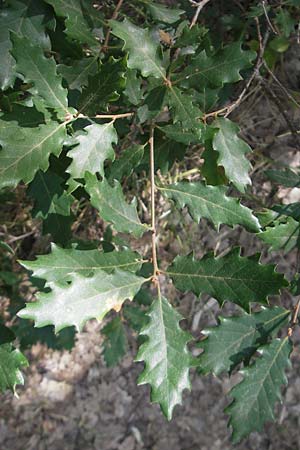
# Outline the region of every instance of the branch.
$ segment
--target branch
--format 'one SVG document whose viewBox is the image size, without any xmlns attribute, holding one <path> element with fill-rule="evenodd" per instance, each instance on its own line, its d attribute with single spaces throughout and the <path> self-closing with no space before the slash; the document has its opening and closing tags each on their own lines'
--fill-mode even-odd
<svg viewBox="0 0 300 450">
<path fill-rule="evenodd" d="M 122 118 L 131 117 L 134 115 L 134 112 L 128 112 L 130 113 L 111 114 L 98 114 L 92 117 L 79 113 L 75 118 L 79 118 L 106 119 L 112 119 L 114 120 Z"/>
<path fill-rule="evenodd" d="M 291 337 L 293 333 L 295 327 L 298 321 L 298 317 L 300 306 L 300 296 L 294 308 L 293 316 L 291 321 L 290 326 L 288 329 L 288 336 Z"/>
<path fill-rule="evenodd" d="M 201 0 L 200 2 L 196 2 L 192 0 L 190 0 L 190 2 L 193 6 L 197 7 L 196 11 L 192 19 L 191 23 L 189 27 L 191 29 L 196 23 L 198 19 L 200 13 L 203 8 L 210 0 Z"/>
<path fill-rule="evenodd" d="M 151 217 L 152 239 L 152 252 L 153 274 L 153 281 L 158 287 L 159 285 L 157 276 L 159 272 L 157 259 L 156 242 L 156 230 L 155 207 L 155 184 L 154 175 L 155 171 L 154 150 L 154 126 L 152 123 L 150 130 L 149 147 L 150 145 L 150 171 L 151 193 Z"/>
<path fill-rule="evenodd" d="M 108 44 L 110 36 L 111 30 L 110 26 L 107 31 L 104 43 L 101 49 L 101 51 L 106 52 L 108 48 Z M 111 20 L 115 20 L 118 16 L 118 14 L 120 10 L 124 0 L 119 0 L 118 2 L 111 18 Z"/>
</svg>

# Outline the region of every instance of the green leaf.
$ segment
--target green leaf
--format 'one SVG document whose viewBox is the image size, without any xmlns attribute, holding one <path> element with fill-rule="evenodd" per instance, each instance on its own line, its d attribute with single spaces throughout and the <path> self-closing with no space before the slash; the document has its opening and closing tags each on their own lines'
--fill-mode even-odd
<svg viewBox="0 0 300 450">
<path fill-rule="evenodd" d="M 172 279 L 176 288 L 183 292 L 191 291 L 198 296 L 203 293 L 207 293 L 216 299 L 221 305 L 228 300 L 240 306 L 248 312 L 250 309 L 250 303 L 255 302 L 266 305 L 268 296 L 278 294 L 281 288 L 288 285 L 283 275 L 275 272 L 273 265 L 263 265 L 259 263 L 259 255 L 255 255 L 249 258 L 239 256 L 239 249 L 236 248 L 223 257 L 214 258 L 210 253 L 199 260 L 194 259 L 193 255 L 183 256 L 177 256 L 172 264 L 166 272 Z"/>
<path fill-rule="evenodd" d="M 260 345 L 265 344 L 270 336 L 275 336 L 280 329 L 288 323 L 290 311 L 280 307 L 265 308 L 261 311 L 253 314 L 246 314 L 236 317 L 219 317 L 219 325 L 202 331 L 206 338 L 199 343 L 199 347 L 205 351 L 199 356 L 199 369 L 201 373 L 206 374 L 211 372 L 218 376 L 224 371 L 231 372 L 233 368 L 243 361 L 248 361 Z"/>
<path fill-rule="evenodd" d="M 285 170 L 267 170 L 264 172 L 270 180 L 275 182 L 286 187 L 295 187 L 300 185 L 300 176 L 292 170 L 288 168 L 283 169 Z"/>
<path fill-rule="evenodd" d="M 136 210 L 136 199 L 134 198 L 130 205 L 125 200 L 121 186 L 116 180 L 114 187 L 110 186 L 106 179 L 101 182 L 98 181 L 96 176 L 86 172 L 85 178 L 86 182 L 85 188 L 91 198 L 91 203 L 99 212 L 102 219 L 113 224 L 117 231 L 125 233 L 131 233 L 136 237 L 141 237 L 143 233 L 149 230 L 148 226 L 141 223 Z"/>
<path fill-rule="evenodd" d="M 205 178 L 207 184 L 216 186 L 217 185 L 223 185 L 229 183 L 225 175 L 223 166 L 218 166 L 218 158 L 219 154 L 213 148 L 211 140 L 206 140 L 205 145 L 205 149 L 201 156 L 205 160 L 201 168 L 201 173 Z"/>
<path fill-rule="evenodd" d="M 174 141 L 188 145 L 191 144 L 199 143 L 201 135 L 193 130 L 189 130 L 181 128 L 183 127 L 178 123 L 175 125 L 169 125 L 161 127 L 156 127 L 169 138 Z"/>
<path fill-rule="evenodd" d="M 213 149 L 218 152 L 219 156 L 217 161 L 219 165 L 223 166 L 227 177 L 236 187 L 239 191 L 244 192 L 247 185 L 251 185 L 251 180 L 248 173 L 251 168 L 251 164 L 245 156 L 245 154 L 252 151 L 248 144 L 238 137 L 239 127 L 228 119 L 220 118 L 213 123 L 213 126 L 219 128 L 213 139 Z"/>
<path fill-rule="evenodd" d="M 7 252 L 8 252 L 12 254 L 14 254 L 14 252 L 12 248 L 5 242 L 1 240 L 0 241 L 0 248 Z"/>
<path fill-rule="evenodd" d="M 282 249 L 287 253 L 292 250 L 295 246 L 299 245 L 299 234 L 300 226 L 299 222 L 295 220 L 291 217 L 287 217 L 286 223 L 282 223 L 280 220 L 276 220 L 273 227 L 267 227 L 265 231 L 259 233 L 256 235 L 268 245 L 270 251 L 276 251 Z"/>
<path fill-rule="evenodd" d="M 150 12 L 153 18 L 159 21 L 166 23 L 171 24 L 178 21 L 180 18 L 180 16 L 186 11 L 182 10 L 173 8 L 168 8 L 164 5 L 158 4 L 152 2 L 147 4 L 146 5 Z"/>
<path fill-rule="evenodd" d="M 113 309 L 119 311 L 126 299 L 131 300 L 146 280 L 129 272 L 122 271 L 117 269 L 112 274 L 99 270 L 89 277 L 85 277 L 79 273 L 73 273 L 68 276 L 68 280 L 69 284 L 63 283 L 51 283 L 51 292 L 37 294 L 38 301 L 32 303 L 28 303 L 25 308 L 18 312 L 18 316 L 25 319 L 31 319 L 35 321 L 35 327 L 42 327 L 48 325 L 54 325 L 56 333 L 67 326 L 73 326 L 80 331 L 88 320 L 94 318 L 101 321 L 108 312 Z"/>
<path fill-rule="evenodd" d="M 49 214 L 57 214 L 65 216 L 70 216 L 70 207 L 74 200 L 72 196 L 67 194 L 64 190 L 64 179 L 49 170 L 46 172 L 38 171 L 34 179 L 30 184 L 27 193 L 29 196 L 35 200 L 34 207 L 31 214 L 35 217 L 47 218 Z"/>
<path fill-rule="evenodd" d="M 69 89 L 81 91 L 83 86 L 87 86 L 89 77 L 97 74 L 98 68 L 98 64 L 97 57 L 87 57 L 79 60 L 73 60 L 71 65 L 67 65 L 61 64 L 57 66 L 57 70 L 68 83 Z"/>
<path fill-rule="evenodd" d="M 139 69 L 144 77 L 152 76 L 156 78 L 165 78 L 166 72 L 158 52 L 158 45 L 154 40 L 149 31 L 149 30 L 138 27 L 132 23 L 126 18 L 122 23 L 111 19 L 109 22 L 112 28 L 112 33 L 124 41 L 123 49 L 129 52 L 128 67 L 131 69 Z"/>
<path fill-rule="evenodd" d="M 173 199 L 180 209 L 187 206 L 192 218 L 198 223 L 201 217 L 209 219 L 218 230 L 221 223 L 233 226 L 238 224 L 243 226 L 250 231 L 254 232 L 260 230 L 259 222 L 250 209 L 240 204 L 238 199 L 225 196 L 227 189 L 222 186 L 208 186 L 201 182 L 190 183 L 186 182 L 181 182 L 171 185 L 157 186 L 167 198 Z"/>
<path fill-rule="evenodd" d="M 181 123 L 184 132 L 192 130 L 196 133 L 200 142 L 202 131 L 204 126 L 199 120 L 203 114 L 198 107 L 194 106 L 193 101 L 193 97 L 189 95 L 183 93 L 177 88 L 171 86 L 168 90 L 168 103 L 170 107 L 173 119 L 174 124 L 178 123 L 177 122 Z"/>
<path fill-rule="evenodd" d="M 125 355 L 127 351 L 127 339 L 124 327 L 120 318 L 116 317 L 108 323 L 101 331 L 106 338 L 103 345 L 104 347 L 103 355 L 107 366 L 112 367 L 118 364 Z"/>
<path fill-rule="evenodd" d="M 0 72 L 0 88 L 4 90 L 13 86 L 16 76 L 15 61 L 10 52 L 12 48 L 12 44 L 10 40 L 10 31 L 13 31 L 34 42 L 44 49 L 50 49 L 50 39 L 45 33 L 45 26 L 48 20 L 48 8 L 41 2 L 9 0 L 4 7 L 0 7 L 0 57 L 1 61 Z"/>
<path fill-rule="evenodd" d="M 139 270 L 141 266 L 140 258 L 138 253 L 127 250 L 117 252 L 115 251 L 104 253 L 97 250 L 80 250 L 73 248 L 63 249 L 52 243 L 51 246 L 51 253 L 46 255 L 39 255 L 35 261 L 19 261 L 22 266 L 33 272 L 34 277 L 45 279 L 48 283 L 67 279 L 70 274 L 74 273 L 86 276 L 97 273 L 99 271 L 104 271 L 108 273 L 112 273 L 116 269 L 133 272 Z"/>
<path fill-rule="evenodd" d="M 0 151 L 0 188 L 7 186 L 14 187 L 21 181 L 28 183 L 34 178 L 36 172 L 40 169 L 44 171 L 49 167 L 49 157 L 51 153 L 57 156 L 61 153 L 62 147 L 66 136 L 65 123 L 60 124 L 53 122 L 33 128 L 21 128 L 15 120 L 11 122 L 0 119 L 0 144 L 2 148 Z"/>
<path fill-rule="evenodd" d="M 65 25 L 66 27 L 65 32 L 70 38 L 78 41 L 83 44 L 87 44 L 91 46 L 95 46 L 99 44 L 92 32 L 90 28 L 86 19 L 86 11 L 83 6 L 85 4 L 79 0 L 44 0 L 48 3 L 53 6 L 56 14 L 60 17 L 65 18 Z"/>
<path fill-rule="evenodd" d="M 270 420 L 274 420 L 274 415 L 273 411 L 276 401 L 281 401 L 281 385 L 287 384 L 287 380 L 284 371 L 290 365 L 289 358 L 292 349 L 292 345 L 287 337 L 281 340 L 277 339 L 273 340 L 271 344 L 262 347 L 258 350 L 260 357 L 249 367 L 240 372 L 244 375 L 243 381 L 236 385 L 230 392 L 233 402 L 227 407 L 225 411 L 230 417 L 229 424 L 233 429 L 232 440 L 236 443 L 253 431 L 261 431 L 265 422 Z"/>
<path fill-rule="evenodd" d="M 85 127 L 83 131 L 78 132 L 75 136 L 72 143 L 78 144 L 68 154 L 73 160 L 67 171 L 74 178 L 83 178 L 86 171 L 90 171 L 92 174 L 99 172 L 101 176 L 104 176 L 104 170 L 103 166 L 106 159 L 114 160 L 115 154 L 112 145 L 117 143 L 118 139 L 113 120 L 110 122 L 102 125 L 94 123 Z"/>
<path fill-rule="evenodd" d="M 28 362 L 24 355 L 18 350 L 13 348 L 12 344 L 8 343 L 0 345 L 0 391 L 3 392 L 7 389 L 9 389 L 15 393 L 16 385 L 24 385 L 24 379 L 22 374 L 20 370 L 21 367 L 28 366 Z"/>
<path fill-rule="evenodd" d="M 112 56 L 106 63 L 101 65 L 98 72 L 94 75 L 89 77 L 87 87 L 84 87 L 78 102 L 78 108 L 80 112 L 90 116 L 94 116 L 102 110 L 107 108 L 108 103 L 118 100 L 121 92 L 126 87 L 126 79 L 124 75 L 126 70 L 126 59 L 114 59 Z"/>
<path fill-rule="evenodd" d="M 160 404 L 162 410 L 167 419 L 171 420 L 174 407 L 182 402 L 182 393 L 184 389 L 190 389 L 189 370 L 192 364 L 192 358 L 187 348 L 187 343 L 192 340 L 192 336 L 180 328 L 179 323 L 183 318 L 170 304 L 167 299 L 163 297 L 154 300 L 148 313 L 150 320 L 143 328 L 140 334 L 148 338 L 146 342 L 141 345 L 137 356 L 136 361 L 145 361 L 145 367 L 143 372 L 138 379 L 138 385 L 149 383 L 151 386 L 151 401 Z"/>
<path fill-rule="evenodd" d="M 142 79 L 138 77 L 137 76 L 137 71 L 135 70 L 127 70 L 126 75 L 126 87 L 123 93 L 128 99 L 130 103 L 136 106 L 140 103 L 143 97 L 142 83 Z"/>
<path fill-rule="evenodd" d="M 13 44 L 12 54 L 16 60 L 16 71 L 22 75 L 26 83 L 32 83 L 33 87 L 29 90 L 34 94 L 37 94 L 45 100 L 45 107 L 52 108 L 65 115 L 69 114 L 67 96 L 67 90 L 62 87 L 62 80 L 60 75 L 57 75 L 56 68 L 56 64 L 54 58 L 46 58 L 40 46 L 32 44 L 29 40 L 14 33 L 12 33 L 11 37 Z"/>
<path fill-rule="evenodd" d="M 111 183 L 113 180 L 117 180 L 121 181 L 123 177 L 129 177 L 137 166 L 139 165 L 144 155 L 144 145 L 134 145 L 127 149 L 122 151 L 120 158 L 114 161 L 110 168 L 109 173 L 108 179 Z"/>
<path fill-rule="evenodd" d="M 252 66 L 251 63 L 254 59 L 256 55 L 254 51 L 245 51 L 241 49 L 241 42 L 235 42 L 220 50 L 214 55 L 208 56 L 205 50 L 198 54 L 184 70 L 180 74 L 176 74 L 176 79 L 179 75 L 179 80 L 183 80 L 184 84 L 194 88 L 197 90 L 202 91 L 204 87 L 212 87 L 210 88 L 220 87 L 227 83 L 233 83 L 242 79 L 240 71 Z"/>
<path fill-rule="evenodd" d="M 285 205 L 275 205 L 271 208 L 275 211 L 281 216 L 282 215 L 289 216 L 293 218 L 297 221 L 299 221 L 300 219 L 300 202 L 294 202 L 296 203 L 292 203 Z"/>
</svg>

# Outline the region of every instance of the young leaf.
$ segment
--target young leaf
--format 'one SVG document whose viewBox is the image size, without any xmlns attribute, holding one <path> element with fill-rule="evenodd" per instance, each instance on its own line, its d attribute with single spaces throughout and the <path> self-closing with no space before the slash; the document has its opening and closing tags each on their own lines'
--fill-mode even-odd
<svg viewBox="0 0 300 450">
<path fill-rule="evenodd" d="M 68 0 L 67 2 L 64 0 L 44 0 L 48 3 L 53 6 L 56 14 L 60 17 L 65 18 L 65 25 L 66 27 L 65 32 L 70 38 L 78 41 L 83 44 L 87 44 L 91 46 L 99 45 L 99 44 L 92 32 L 85 18 L 87 17 L 86 11 L 83 7 L 83 3 L 79 0 Z"/>
<path fill-rule="evenodd" d="M 260 357 L 249 367 L 241 371 L 244 377 L 243 381 L 236 385 L 230 392 L 233 402 L 227 407 L 225 411 L 230 417 L 229 424 L 233 427 L 232 439 L 234 443 L 238 442 L 244 437 L 253 431 L 261 431 L 265 422 L 269 420 L 274 420 L 274 415 L 273 411 L 276 401 L 281 401 L 281 385 L 287 384 L 287 380 L 284 371 L 290 364 L 289 357 L 292 349 L 292 345 L 287 336 L 283 339 L 274 339 L 271 344 L 264 346 L 259 349 Z"/>
<path fill-rule="evenodd" d="M 125 74 L 126 68 L 126 58 L 116 60 L 112 56 L 106 63 L 101 65 L 99 71 L 94 75 L 89 77 L 87 87 L 84 88 L 78 102 L 78 108 L 81 113 L 91 116 L 93 116 L 102 111 L 107 109 L 107 104 L 119 99 L 121 91 L 125 88 L 126 82 Z"/>
<path fill-rule="evenodd" d="M 17 72 L 23 75 L 24 82 L 33 84 L 33 88 L 29 89 L 31 93 L 37 94 L 45 100 L 45 107 L 52 108 L 61 113 L 63 117 L 69 113 L 67 97 L 67 90 L 62 87 L 62 81 L 61 76 L 57 75 L 56 68 L 56 64 L 54 59 L 45 57 L 40 46 L 32 44 L 29 40 L 14 33 L 12 33 L 11 37 L 13 44 L 12 54 L 16 60 L 16 64 Z"/>
<path fill-rule="evenodd" d="M 56 122 L 52 122 L 33 128 L 21 128 L 16 121 L 9 122 L 0 119 L 0 144 L 2 148 L 0 151 L 0 188 L 7 186 L 15 187 L 21 180 L 27 184 L 33 179 L 36 172 L 40 169 L 44 171 L 49 167 L 49 157 L 51 153 L 57 156 L 61 153 L 62 147 L 66 136 L 65 123 L 60 124 Z"/>
<path fill-rule="evenodd" d="M 141 237 L 143 233 L 150 229 L 148 226 L 141 223 L 136 210 L 136 199 L 133 199 L 131 204 L 126 203 L 121 186 L 116 180 L 114 187 L 110 186 L 106 179 L 101 182 L 98 181 L 96 176 L 86 172 L 85 178 L 86 182 L 85 188 L 91 198 L 91 204 L 100 212 L 100 216 L 106 221 L 112 223 L 117 231 L 125 233 L 131 233 L 136 237 Z"/>
<path fill-rule="evenodd" d="M 126 299 L 131 300 L 146 280 L 129 272 L 122 271 L 117 269 L 112 274 L 99 270 L 89 277 L 85 277 L 79 273 L 74 273 L 68 276 L 68 280 L 69 284 L 63 283 L 51 283 L 51 292 L 45 293 L 40 293 L 36 302 L 27 304 L 25 308 L 18 312 L 18 316 L 22 318 L 34 320 L 36 327 L 42 327 L 48 325 L 54 325 L 56 333 L 67 326 L 75 326 L 80 331 L 88 320 L 94 318 L 101 321 L 108 312 L 114 308 L 118 312 Z"/>
<path fill-rule="evenodd" d="M 133 145 L 133 146 L 123 151 L 122 152 L 120 158 L 116 159 L 111 166 L 109 170 L 109 174 L 108 179 L 111 183 L 113 180 L 117 180 L 121 181 L 123 177 L 128 177 L 140 163 L 144 155 L 144 146 L 140 145 Z"/>
<path fill-rule="evenodd" d="M 52 243 L 51 246 L 51 253 L 46 255 L 39 255 L 35 261 L 19 261 L 22 266 L 33 272 L 34 277 L 45 279 L 48 282 L 53 282 L 65 279 L 72 273 L 77 273 L 84 276 L 88 276 L 99 271 L 104 271 L 108 273 L 112 273 L 116 269 L 133 272 L 139 270 L 141 266 L 140 258 L 138 253 L 127 250 L 119 252 L 115 251 L 104 253 L 97 250 L 80 250 L 73 248 L 63 249 Z"/>
<path fill-rule="evenodd" d="M 239 191 L 244 192 L 246 186 L 251 184 L 251 180 L 248 173 L 251 168 L 251 164 L 245 156 L 245 154 L 252 151 L 248 144 L 238 137 L 239 127 L 228 119 L 220 118 L 213 123 L 213 126 L 219 128 L 213 139 L 213 149 L 218 152 L 219 156 L 217 161 L 219 165 L 223 166 L 227 177 L 236 187 Z"/>
<path fill-rule="evenodd" d="M 127 350 L 127 339 L 124 327 L 120 318 L 121 317 L 116 317 L 110 321 L 101 331 L 105 338 L 103 346 L 104 346 L 103 356 L 107 366 L 112 367 L 118 364 L 125 355 Z"/>
<path fill-rule="evenodd" d="M 103 165 L 105 160 L 108 159 L 114 160 L 115 154 L 112 145 L 117 143 L 118 137 L 112 121 L 102 125 L 94 123 L 84 128 L 83 132 L 78 132 L 73 141 L 77 146 L 71 150 L 68 154 L 73 160 L 67 171 L 74 178 L 83 178 L 86 171 L 90 171 L 92 174 L 99 172 L 101 176 L 104 176 L 104 170 Z"/>
<path fill-rule="evenodd" d="M 147 341 L 141 345 L 137 356 L 136 361 L 145 361 L 145 368 L 138 380 L 138 384 L 144 384 L 149 383 L 151 386 L 151 401 L 159 403 L 164 414 L 169 420 L 171 420 L 174 407 L 182 402 L 182 393 L 184 389 L 190 389 L 189 370 L 192 364 L 192 358 L 187 348 L 187 343 L 192 340 L 192 336 L 180 328 L 179 323 L 182 318 L 179 314 L 170 304 L 166 298 L 162 297 L 154 300 L 148 313 L 150 320 L 142 329 L 140 333 L 143 336 L 147 336 Z"/>
<path fill-rule="evenodd" d="M 109 22 L 112 28 L 112 33 L 124 41 L 123 49 L 129 52 L 128 67 L 131 69 L 139 69 L 144 77 L 152 76 L 156 78 L 165 78 L 166 72 L 158 52 L 158 44 L 155 43 L 149 31 L 149 30 L 138 27 L 132 23 L 126 18 L 122 23 L 115 20 L 110 20 Z"/>
<path fill-rule="evenodd" d="M 259 346 L 267 343 L 268 338 L 277 334 L 280 329 L 288 323 L 290 311 L 280 307 L 275 307 L 271 308 L 266 308 L 257 313 L 251 314 L 246 314 L 236 317 L 219 317 L 220 325 L 201 331 L 207 337 L 200 342 L 198 347 L 205 351 L 199 356 L 199 369 L 201 373 L 206 374 L 211 372 L 218 376 L 224 371 L 229 372 L 241 362 L 249 359 L 256 351 Z"/>
<path fill-rule="evenodd" d="M 261 265 L 258 260 L 259 254 L 249 258 L 239 256 L 239 249 L 237 248 L 232 251 L 223 257 L 215 258 L 210 254 L 207 255 L 200 260 L 194 259 L 193 255 L 183 256 L 177 256 L 172 264 L 166 272 L 172 279 L 176 288 L 183 292 L 191 291 L 198 296 L 202 293 L 207 293 L 216 299 L 221 305 L 228 300 L 240 306 L 248 312 L 250 309 L 250 303 L 255 302 L 263 304 L 268 304 L 267 300 L 268 296 L 278 294 L 281 288 L 288 285 L 283 275 L 275 272 L 273 265 Z"/>
<path fill-rule="evenodd" d="M 198 90 L 202 91 L 204 87 L 212 87 L 210 88 L 220 87 L 227 83 L 233 83 L 242 79 L 240 71 L 246 68 L 251 67 L 251 63 L 254 59 L 256 55 L 254 51 L 243 51 L 241 48 L 241 42 L 235 42 L 220 50 L 214 56 L 208 56 L 205 50 L 198 54 L 184 70 L 179 75 L 180 80 L 184 80 L 184 84 L 185 84 Z"/>
<path fill-rule="evenodd" d="M 257 236 L 265 242 L 269 246 L 269 250 L 272 251 L 283 249 L 285 253 L 287 253 L 292 250 L 295 246 L 299 245 L 299 234 L 300 226 L 299 222 L 295 220 L 291 217 L 287 217 L 286 223 L 281 223 L 280 220 L 274 222 L 274 226 L 271 227 L 267 227 L 265 231 L 258 233 Z"/>
<path fill-rule="evenodd" d="M 192 217 L 197 223 L 203 217 L 209 219 L 218 230 L 221 223 L 231 226 L 239 224 L 243 226 L 250 231 L 259 231 L 260 227 L 259 222 L 250 209 L 240 204 L 238 200 L 225 195 L 227 190 L 224 186 L 208 186 L 201 182 L 189 183 L 185 182 L 181 182 L 176 184 L 161 186 L 158 187 L 166 197 L 174 200 L 181 209 L 186 205 Z"/>
<path fill-rule="evenodd" d="M 0 346 L 0 392 L 3 392 L 7 389 L 9 389 L 15 393 L 16 385 L 20 384 L 23 385 L 24 383 L 24 379 L 22 374 L 20 370 L 21 367 L 28 366 L 28 362 L 24 355 L 18 350 L 13 348 L 12 343 L 6 343 L 1 345 Z"/>
</svg>

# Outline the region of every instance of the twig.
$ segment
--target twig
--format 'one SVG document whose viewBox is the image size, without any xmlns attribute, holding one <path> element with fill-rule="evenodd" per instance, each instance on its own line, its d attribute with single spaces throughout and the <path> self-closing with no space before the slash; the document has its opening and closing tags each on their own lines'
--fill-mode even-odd
<svg viewBox="0 0 300 450">
<path fill-rule="evenodd" d="M 263 62 L 264 67 L 272 78 L 277 84 L 289 99 L 299 108 L 300 108 L 300 105 L 296 100 L 288 91 L 282 84 L 278 78 L 276 76 L 271 70 L 265 62 Z"/>
<path fill-rule="evenodd" d="M 196 23 L 198 19 L 200 13 L 203 8 L 210 0 L 201 0 L 200 2 L 196 2 L 192 0 L 190 0 L 190 4 L 191 3 L 197 8 L 195 13 L 192 19 L 191 23 L 189 27 L 191 29 Z"/>
<path fill-rule="evenodd" d="M 104 43 L 101 49 L 101 51 L 106 52 L 108 48 L 108 44 L 110 36 L 111 30 L 110 26 L 107 31 Z M 118 16 L 119 10 L 120 10 L 124 0 L 119 0 L 118 2 L 111 18 L 111 20 L 115 20 Z"/>
<path fill-rule="evenodd" d="M 274 27 L 268 15 L 268 13 L 266 7 L 266 2 L 265 0 L 261 0 L 263 1 L 261 2 L 264 12 L 267 22 L 270 28 L 274 34 L 278 35 L 278 33 L 276 29 Z"/>
<path fill-rule="evenodd" d="M 154 156 L 154 125 L 151 125 L 150 132 L 149 144 L 150 148 L 150 171 L 151 193 L 151 218 L 152 240 L 152 252 L 153 274 L 153 282 L 158 286 L 158 278 L 157 276 L 159 271 L 158 268 L 157 258 L 156 241 L 156 230 L 155 207 L 155 182 L 154 175 L 155 171 Z"/>
<path fill-rule="evenodd" d="M 298 131 L 294 124 L 287 113 L 286 112 L 282 103 L 278 97 L 269 85 L 268 82 L 261 77 L 259 77 L 260 80 L 269 96 L 273 101 L 276 105 L 280 113 L 281 113 L 290 129 L 292 133 L 292 134 L 295 138 L 295 142 L 299 142 L 299 138 Z"/>
<path fill-rule="evenodd" d="M 300 306 L 300 296 L 294 308 L 293 316 L 291 321 L 290 326 L 288 329 L 288 336 L 291 337 L 293 333 L 294 328 L 296 325 L 298 321 L 298 317 Z"/>
<path fill-rule="evenodd" d="M 84 118 L 103 119 L 112 119 L 114 120 L 122 118 L 130 117 L 134 115 L 134 112 L 129 112 L 129 113 L 111 114 L 98 114 L 92 117 L 81 114 L 81 113 L 76 116 L 76 118 Z"/>
<path fill-rule="evenodd" d="M 248 91 L 251 85 L 255 78 L 259 75 L 259 71 L 264 61 L 263 60 L 265 50 L 266 46 L 269 36 L 269 30 L 267 30 L 263 39 L 262 38 L 259 22 L 257 16 L 255 19 L 257 30 L 259 45 L 259 52 L 255 66 L 251 76 L 248 80 L 245 87 L 235 102 L 230 106 L 229 106 L 225 116 L 226 117 L 232 113 L 232 111 L 238 107 L 242 101 L 245 95 Z"/>
</svg>

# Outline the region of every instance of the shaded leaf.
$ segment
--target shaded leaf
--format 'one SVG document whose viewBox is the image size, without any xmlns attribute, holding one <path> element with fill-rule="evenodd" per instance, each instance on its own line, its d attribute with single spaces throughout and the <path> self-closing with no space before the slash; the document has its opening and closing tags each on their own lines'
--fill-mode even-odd
<svg viewBox="0 0 300 450">
<path fill-rule="evenodd" d="M 288 168 L 283 169 L 285 170 L 267 170 L 264 172 L 270 180 L 271 180 L 277 183 L 286 187 L 295 187 L 300 185 L 300 176 L 292 170 Z"/>
<path fill-rule="evenodd" d="M 66 27 L 65 32 L 70 38 L 78 41 L 83 44 L 87 44 L 93 46 L 99 44 L 92 32 L 90 28 L 86 19 L 86 11 L 83 7 L 84 3 L 79 0 L 44 0 L 48 3 L 53 6 L 56 14 L 60 17 L 65 18 L 65 25 Z"/>
<path fill-rule="evenodd" d="M 114 179 L 121 181 L 123 177 L 128 177 L 140 163 L 144 155 L 144 145 L 134 145 L 126 150 L 123 150 L 120 157 L 114 161 L 110 168 L 109 173 L 108 179 L 111 183 Z"/>
<path fill-rule="evenodd" d="M 58 64 L 57 70 L 68 83 L 69 89 L 73 90 L 77 90 L 81 91 L 83 86 L 87 86 L 89 77 L 97 74 L 98 68 L 98 64 L 97 57 L 88 57 L 78 60 L 73 60 L 71 65 Z"/>
<path fill-rule="evenodd" d="M 107 366 L 112 367 L 118 364 L 125 355 L 127 351 L 127 339 L 124 327 L 120 318 L 121 317 L 116 317 L 110 321 L 101 331 L 105 338 L 103 346 L 104 346 L 103 356 Z"/>
<path fill-rule="evenodd" d="M 88 77 L 88 85 L 84 87 L 81 95 L 78 101 L 78 108 L 80 112 L 88 115 L 93 116 L 100 112 L 107 109 L 107 104 L 114 101 L 118 100 L 123 89 L 125 88 L 126 80 L 124 75 L 126 70 L 126 58 L 115 60 L 112 56 L 106 63 L 101 65 L 98 72 L 94 75 Z"/>
<path fill-rule="evenodd" d="M 153 18 L 159 21 L 166 23 L 171 24 L 179 20 L 181 15 L 186 11 L 178 9 L 173 8 L 169 8 L 161 4 L 157 4 L 157 3 L 152 2 L 147 4 L 146 5 L 150 12 Z"/>
<path fill-rule="evenodd" d="M 191 63 L 179 75 L 179 79 L 189 86 L 194 88 L 197 90 L 202 91 L 204 87 L 212 87 L 210 88 L 220 87 L 227 83 L 233 83 L 242 79 L 240 71 L 246 68 L 251 67 L 251 63 L 254 59 L 256 55 L 255 52 L 247 50 L 247 51 L 242 50 L 241 46 L 241 42 L 235 42 L 220 50 L 214 55 L 208 56 L 205 50 L 204 50 L 192 59 Z"/>
<path fill-rule="evenodd" d="M 172 279 L 176 288 L 183 292 L 191 291 L 198 296 L 203 293 L 207 293 L 216 299 L 221 305 L 228 300 L 240 306 L 247 311 L 250 311 L 250 302 L 256 302 L 262 304 L 268 304 L 267 298 L 271 295 L 279 294 L 280 290 L 288 284 L 283 275 L 274 271 L 274 265 L 261 265 L 258 260 L 259 254 L 249 258 L 239 256 L 239 250 L 237 247 L 225 256 L 216 258 L 210 254 L 206 255 L 200 260 L 194 259 L 193 255 L 183 256 L 177 256 L 171 266 L 167 269 L 167 273 Z"/>
<path fill-rule="evenodd" d="M 283 249 L 285 253 L 291 251 L 294 247 L 298 245 L 299 239 L 299 234 L 300 226 L 299 222 L 295 220 L 291 217 L 287 217 L 286 223 L 282 223 L 279 219 L 274 222 L 274 226 L 268 227 L 262 232 L 258 233 L 258 237 L 265 242 L 269 246 L 269 250 L 272 251 Z"/>
<path fill-rule="evenodd" d="M 34 42 L 44 49 L 50 49 L 50 39 L 45 33 L 45 26 L 48 20 L 48 11 L 43 2 L 9 0 L 4 6 L 0 5 L 0 57 L 1 61 L 0 70 L 0 88 L 4 90 L 13 86 L 16 76 L 16 72 L 15 61 L 11 54 L 12 44 L 10 40 L 10 31 L 13 31 Z"/>
<path fill-rule="evenodd" d="M 268 338 L 277 334 L 280 329 L 288 323 L 290 311 L 280 307 L 265 308 L 259 312 L 251 314 L 246 314 L 236 317 L 219 317 L 220 322 L 218 326 L 207 329 L 201 332 L 207 337 L 199 343 L 199 347 L 205 351 L 199 356 L 199 369 L 201 373 L 206 374 L 211 372 L 218 376 L 224 371 L 231 372 L 233 368 L 243 361 L 248 361 L 250 357 L 254 354 L 259 346 L 267 343 Z"/>
<path fill-rule="evenodd" d="M 47 218 L 50 213 L 66 216 L 70 215 L 70 208 L 73 201 L 73 197 L 64 191 L 64 179 L 49 170 L 46 172 L 38 171 L 34 179 L 30 184 L 27 193 L 29 196 L 35 200 L 34 207 L 31 214 L 35 217 Z"/>
<path fill-rule="evenodd" d="M 128 98 L 129 102 L 136 106 L 140 103 L 143 97 L 142 83 L 142 79 L 137 77 L 137 72 L 136 70 L 132 70 L 128 69 L 126 73 L 126 87 L 123 92 L 126 97 Z"/>
<path fill-rule="evenodd" d="M 289 358 L 292 349 L 292 345 L 287 337 L 281 340 L 277 339 L 273 340 L 271 344 L 264 346 L 259 349 L 260 357 L 249 367 L 241 371 L 244 377 L 243 381 L 236 385 L 230 392 L 230 396 L 234 401 L 227 407 L 225 411 L 230 417 L 229 424 L 233 427 L 232 439 L 236 443 L 253 431 L 261 431 L 265 422 L 270 420 L 274 420 L 274 414 L 273 410 L 276 402 L 281 400 L 281 386 L 288 383 L 284 371 L 290 365 Z"/>
<path fill-rule="evenodd" d="M 37 45 L 33 45 L 29 40 L 14 33 L 12 33 L 11 38 L 12 38 L 13 46 L 12 54 L 16 60 L 16 68 L 18 73 L 22 74 L 25 82 L 34 84 L 30 91 L 31 93 L 37 94 L 43 98 L 45 102 L 45 106 L 56 110 L 65 115 L 69 114 L 67 98 L 67 90 L 62 87 L 62 80 L 60 75 L 57 75 L 56 68 L 56 64 L 54 59 L 45 57 L 41 48 Z"/>
</svg>

